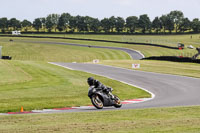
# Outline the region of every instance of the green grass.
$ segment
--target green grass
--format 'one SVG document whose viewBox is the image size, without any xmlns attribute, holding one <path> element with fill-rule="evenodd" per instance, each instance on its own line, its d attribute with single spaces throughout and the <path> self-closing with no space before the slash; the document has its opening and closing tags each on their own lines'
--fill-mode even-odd
<svg viewBox="0 0 200 133">
<path fill-rule="evenodd" d="M 66 37 L 77 38 L 92 39 L 107 40 L 125 42 L 130 42 L 149 43 L 158 44 L 168 46 L 177 47 L 178 42 L 179 43 L 181 43 L 185 44 L 186 49 L 179 51 L 181 50 L 174 50 L 163 48 L 154 47 L 150 46 L 143 46 L 134 45 L 136 46 L 130 45 L 120 45 L 120 47 L 124 47 L 133 49 L 141 51 L 146 57 L 153 56 L 189 56 L 189 57 L 193 56 L 196 52 L 196 50 L 192 50 L 187 48 L 187 46 L 192 45 L 195 47 L 200 47 L 200 34 L 196 34 L 178 35 L 92 35 L 72 34 L 68 34 L 64 35 L 60 34 L 37 34 L 34 36 L 47 36 Z M 111 43 L 108 45 L 112 45 L 111 44 L 119 47 L 119 44 L 115 44 Z M 191 37 L 192 35 L 192 39 Z"/>
<path fill-rule="evenodd" d="M 101 49 L 93 48 L 71 46 L 51 44 L 39 43 L 35 43 L 19 42 L 22 41 L 27 41 L 26 39 L 20 38 L 14 38 L 14 41 L 12 42 L 9 41 L 9 38 L 0 38 L 2 49 L 2 55 L 7 55 L 12 56 L 12 59 L 17 60 L 21 60 L 42 61 L 47 61 L 68 62 L 82 62 L 91 61 L 94 59 L 106 60 L 111 59 L 111 60 L 122 59 L 130 59 L 130 56 L 126 53 L 122 51 L 116 50 Z M 27 39 L 31 41 L 35 41 L 37 40 L 42 41 L 42 39 Z M 52 40 L 46 39 L 44 40 L 48 41 Z"/>
<path fill-rule="evenodd" d="M 140 68 L 135 70 L 152 72 L 161 73 L 172 74 L 185 76 L 194 77 L 200 78 L 200 64 L 194 63 L 181 63 L 165 61 L 161 61 L 143 60 L 130 60 L 116 61 L 108 60 L 106 61 L 101 61 L 100 63 L 102 64 L 114 66 L 126 68 L 130 69 L 134 69 L 132 68 L 132 64 L 140 64 Z"/>
<path fill-rule="evenodd" d="M 23 35 L 40 36 L 44 36 L 59 37 L 63 37 L 78 38 L 91 39 L 108 40 L 124 42 L 134 42 L 149 43 L 160 44 L 170 46 L 177 46 L 177 43 L 181 43 L 180 42 L 185 44 L 188 45 L 200 46 L 200 34 L 196 34 L 178 35 L 96 35 L 84 34 L 86 35 L 80 34 L 25 34 Z M 191 37 L 192 35 L 192 39 Z"/>
<path fill-rule="evenodd" d="M 150 97 L 150 94 L 134 87 L 116 81 L 91 74 L 82 72 L 69 70 L 64 68 L 43 62 L 23 61 L 0 61 L 0 112 L 5 112 L 20 111 L 22 105 L 26 111 L 30 110 L 39 109 L 45 109 L 62 107 L 66 107 L 86 105 L 92 105 L 89 99 L 87 96 L 88 86 L 86 81 L 89 76 L 92 76 L 96 78 L 106 85 L 114 88 L 114 94 L 118 95 L 122 99 L 128 99 L 146 97 Z"/>
<path fill-rule="evenodd" d="M 129 132 L 134 133 L 180 133 L 198 133 L 200 130 L 200 107 L 194 107 L 187 107 L 165 108 L 139 109 L 131 110 L 105 111 L 99 112 L 77 113 L 50 114 L 26 115 L 4 116 L 0 116 L 0 128 L 1 132 L 26 132 L 33 133 L 38 132 L 45 133 L 50 132 L 61 133 L 65 133 L 67 132 L 72 133 L 77 132 L 77 133 L 81 132 L 83 133 L 94 132 L 101 133 L 99 132 L 112 133 L 125 133 Z"/>
<path fill-rule="evenodd" d="M 11 38 L 15 41 L 13 42 L 9 42 L 9 38 L 0 37 L 0 42 L 1 40 L 3 47 L 5 44 L 7 48 L 4 50 L 3 51 L 4 53 L 2 54 L 10 54 L 9 50 L 12 52 L 15 50 L 16 51 L 13 47 L 11 48 L 13 49 L 9 48 L 14 45 L 11 44 L 16 43 L 21 45 L 36 46 L 34 47 L 39 46 L 35 49 L 41 49 L 37 52 L 43 52 L 42 50 L 44 46 L 47 46 L 51 48 L 55 48 L 58 49 L 59 47 L 63 47 L 60 49 L 65 50 L 62 48 L 66 47 L 67 48 L 67 46 L 54 46 L 50 46 L 46 44 L 42 45 L 42 46 L 37 44 L 37 45 L 33 43 L 32 44 L 27 42 L 25 43 L 19 42 L 22 41 L 31 41 L 58 42 L 72 43 L 79 44 L 91 45 L 100 46 L 120 47 L 122 47 L 137 50 L 142 52 L 145 56 L 145 57 L 154 56 L 188 56 L 190 57 L 197 53 L 195 49 L 189 49 L 187 48 L 183 50 L 177 50 L 164 48 L 151 46 L 138 45 L 124 44 L 112 43 L 100 42 L 86 41 L 74 40 L 56 39 L 45 39 L 19 38 Z M 91 54 L 93 52 L 94 53 L 98 52 L 99 51 L 107 51 L 112 52 L 112 50 L 100 49 L 95 49 L 90 50 L 86 48 L 82 48 L 78 47 L 68 46 L 68 47 L 73 47 L 74 49 L 78 49 L 79 51 L 78 53 L 81 53 L 86 50 L 87 51 Z M 117 58 L 124 59 L 129 58 L 131 57 L 123 57 L 124 55 L 123 53 L 123 56 Z M 102 54 L 95 54 L 99 56 L 95 58 L 105 59 L 106 58 L 98 57 Z M 52 58 L 52 54 L 50 54 L 49 53 L 48 58 Z M 46 53 L 45 51 L 48 51 L 49 49 L 45 50 L 44 52 L 45 52 L 42 56 L 47 54 Z M 81 58 L 86 57 L 86 54 L 80 56 L 83 57 Z M 35 59 L 40 58 L 35 55 L 36 56 Z M 117 51 L 120 53 L 119 55 L 123 52 Z M 29 51 L 28 53 L 25 55 L 29 55 Z M 83 51 L 80 52 L 80 49 L 81 50 Z M 118 55 L 117 53 L 115 56 Z M 37 50 L 33 51 L 36 52 L 36 51 Z M 56 57 L 56 55 L 53 56 Z M 91 57 L 93 55 L 89 56 Z M 63 52 L 59 53 L 60 54 Z M 57 53 L 52 53 L 55 54 Z M 106 60 L 108 59 L 107 57 Z"/>
<path fill-rule="evenodd" d="M 141 51 L 145 56 L 166 55 L 188 55 L 192 56 L 197 51 L 188 49 L 180 50 L 172 50 L 164 48 L 123 44 L 81 41 L 54 39 L 36 39 L 12 38 L 15 42 L 9 42 L 9 38 L 2 38 L 1 36 L 0 41 L 3 48 L 3 54 L 12 56 L 14 60 L 10 61 L 6 61 L 0 60 L 0 112 L 19 111 L 22 105 L 25 111 L 35 109 L 54 108 L 92 104 L 87 96 L 87 87 L 86 80 L 88 76 L 93 76 L 101 81 L 106 85 L 114 88 L 114 93 L 123 99 L 149 97 L 150 95 L 145 92 L 133 87 L 102 77 L 77 71 L 73 71 L 46 63 L 49 61 L 60 61 L 73 62 L 71 61 L 83 62 L 90 61 L 95 58 L 101 58 L 100 62 L 107 65 L 112 65 L 131 69 L 131 63 L 140 63 L 142 67 L 138 70 L 166 73 L 196 77 L 200 78 L 199 67 L 200 64 L 167 62 L 163 61 L 139 61 L 127 60 L 131 58 L 123 52 L 111 51 L 109 50 L 105 52 L 105 49 L 91 50 L 77 47 L 57 45 L 38 44 L 19 42 L 28 40 L 33 41 L 48 41 L 76 43 L 93 45 L 108 46 L 122 47 L 134 49 Z M 149 109 L 124 110 L 82 113 L 44 114 L 0 116 L 0 131 L 3 132 L 52 132 L 122 132 L 149 133 L 159 132 L 170 133 L 196 133 L 200 131 L 200 106 L 194 107 L 159 108 Z M 175 46 L 177 42 L 182 42 L 188 45 L 191 44 L 195 46 L 199 46 L 199 42 L 198 35 L 193 35 L 192 40 L 189 35 L 178 36 L 155 36 L 155 38 L 151 36 L 129 36 L 132 38 L 139 37 L 139 40 L 146 41 L 145 38 L 149 41 L 152 37 L 154 41 L 159 40 L 164 45 L 171 45 Z M 122 36 L 101 35 L 102 39 L 121 40 Z M 164 42 L 163 40 L 168 40 L 170 44 Z M 90 36 L 86 37 L 96 37 L 92 35 Z M 101 36 L 97 35 L 97 39 Z M 74 53 L 78 54 L 76 57 Z"/>
</svg>

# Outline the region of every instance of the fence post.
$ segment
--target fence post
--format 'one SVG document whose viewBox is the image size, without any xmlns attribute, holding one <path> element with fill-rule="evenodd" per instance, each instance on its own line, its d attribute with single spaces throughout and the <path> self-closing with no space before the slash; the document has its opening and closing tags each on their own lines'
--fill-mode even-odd
<svg viewBox="0 0 200 133">
<path fill-rule="evenodd" d="M 2 49 L 2 46 L 0 46 L 0 59 L 2 59 L 2 53 L 1 55 L 2 51 L 1 53 Z"/>
</svg>

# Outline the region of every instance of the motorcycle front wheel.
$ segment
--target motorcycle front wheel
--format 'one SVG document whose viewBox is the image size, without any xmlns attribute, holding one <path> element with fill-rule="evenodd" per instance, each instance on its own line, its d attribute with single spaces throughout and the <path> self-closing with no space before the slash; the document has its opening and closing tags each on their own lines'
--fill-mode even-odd
<svg viewBox="0 0 200 133">
<path fill-rule="evenodd" d="M 120 98 L 115 95 L 115 102 L 114 107 L 119 108 L 122 106 L 121 100 L 119 99 Z"/>
<path fill-rule="evenodd" d="M 93 94 L 95 95 L 92 95 L 91 100 L 92 104 L 98 109 L 102 109 L 103 107 L 103 103 L 99 96 L 97 94 Z"/>
</svg>

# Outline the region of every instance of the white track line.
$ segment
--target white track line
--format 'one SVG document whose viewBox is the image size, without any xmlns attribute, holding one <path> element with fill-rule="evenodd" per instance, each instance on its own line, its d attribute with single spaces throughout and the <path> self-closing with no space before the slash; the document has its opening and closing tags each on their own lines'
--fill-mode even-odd
<svg viewBox="0 0 200 133">
<path fill-rule="evenodd" d="M 50 64 L 51 64 L 62 67 L 66 68 L 70 70 L 74 70 L 74 69 L 64 66 L 51 62 L 47 62 Z"/>
<path fill-rule="evenodd" d="M 151 93 L 151 98 L 145 98 L 144 102 L 145 101 L 148 101 L 154 99 L 155 98 L 155 94 L 151 92 L 148 90 L 136 85 L 132 84 L 119 80 L 117 80 L 108 76 L 103 75 L 90 72 L 86 72 L 89 73 L 97 75 L 104 77 L 106 77 L 113 80 L 118 81 L 125 84 L 138 88 L 139 88 L 149 93 L 150 95 Z M 52 64 L 60 66 L 71 70 L 75 70 L 74 69 L 64 66 L 54 63 L 50 63 Z M 121 68 L 122 69 L 130 70 L 131 69 Z M 107 65 L 101 65 L 104 66 L 109 66 Z M 114 66 L 110 66 L 108 67 L 112 67 Z M 117 67 L 115 68 L 119 68 L 121 67 Z M 97 64 L 100 65 L 102 64 Z"/>
</svg>

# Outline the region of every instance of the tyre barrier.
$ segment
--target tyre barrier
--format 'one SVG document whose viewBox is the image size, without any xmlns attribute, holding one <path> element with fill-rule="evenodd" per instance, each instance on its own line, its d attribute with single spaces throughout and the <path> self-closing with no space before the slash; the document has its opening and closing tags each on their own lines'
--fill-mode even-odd
<svg viewBox="0 0 200 133">
<path fill-rule="evenodd" d="M 153 56 L 151 57 L 144 58 L 141 60 L 157 60 L 166 61 L 181 62 L 185 62 L 196 63 L 200 63 L 200 59 L 193 59 L 189 57 L 174 56 Z"/>
<path fill-rule="evenodd" d="M 0 59 L 10 60 L 13 58 L 10 56 L 2 56 L 2 58 Z"/>
</svg>

